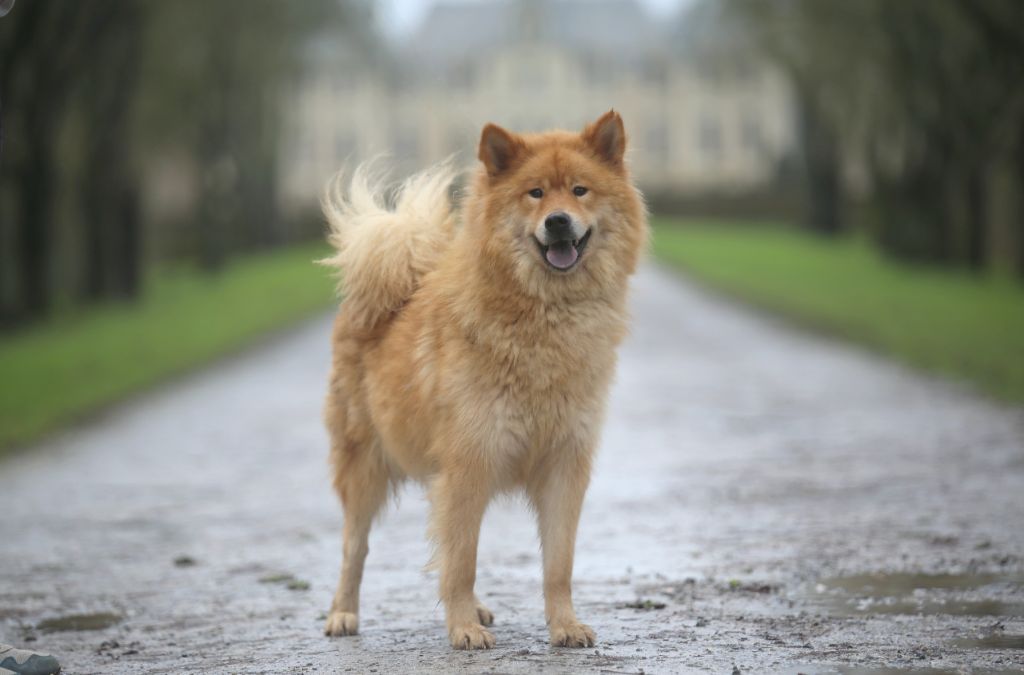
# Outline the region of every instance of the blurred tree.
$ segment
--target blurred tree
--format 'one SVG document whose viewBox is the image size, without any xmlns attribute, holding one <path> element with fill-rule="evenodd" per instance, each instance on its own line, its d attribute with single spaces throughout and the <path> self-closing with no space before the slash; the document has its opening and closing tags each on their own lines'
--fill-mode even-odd
<svg viewBox="0 0 1024 675">
<path fill-rule="evenodd" d="M 793 88 L 798 144 L 805 185 L 804 225 L 813 231 L 827 235 L 839 234 L 844 224 L 841 137 L 842 118 L 849 113 L 845 93 L 841 90 L 852 75 L 845 54 L 851 36 L 847 34 L 849 15 L 857 10 L 847 3 L 788 0 L 767 3 L 762 0 L 730 0 L 720 5 L 721 22 L 731 31 L 739 30 L 753 46 L 780 66 Z"/>
<path fill-rule="evenodd" d="M 307 0 L 298 4 L 268 0 L 222 0 L 216 3 L 160 3 L 150 24 L 145 72 L 143 136 L 157 141 L 148 143 L 149 152 L 161 152 L 170 143 L 191 148 L 200 185 L 195 237 L 199 259 L 211 270 L 220 266 L 230 250 L 278 244 L 284 236 L 276 202 L 277 148 L 282 106 L 288 82 L 301 74 L 302 51 L 312 33 L 332 31 L 344 37 L 367 31 L 369 15 L 336 0 Z"/>
<path fill-rule="evenodd" d="M 131 154 L 131 123 L 138 86 L 143 27 L 146 21 L 149 4 L 142 0 L 92 0 L 92 11 L 107 10 L 100 34 L 89 36 L 92 49 L 78 83 L 81 88 L 77 110 L 84 121 L 84 168 L 79 185 L 82 208 L 84 278 L 79 288 L 79 297 L 85 300 L 96 300 L 107 297 L 130 298 L 137 296 L 140 285 L 141 261 L 141 217 L 139 206 L 138 166 Z"/>
<path fill-rule="evenodd" d="M 0 191 L 11 204 L 5 211 L 4 220 L 11 219 L 12 225 L 0 234 L 5 244 L 4 266 L 13 269 L 13 274 L 0 274 L 0 323 L 6 324 L 44 313 L 50 308 L 53 269 L 54 207 L 56 184 L 56 139 L 77 67 L 84 59 L 82 48 L 88 36 L 98 32 L 103 22 L 102 12 L 93 12 L 89 3 L 23 2 L 0 23 L 0 101 L 4 102 L 5 142 L 3 162 L 0 166 Z"/>
<path fill-rule="evenodd" d="M 727 0 L 724 15 L 790 75 L 799 111 L 799 130 L 806 164 L 810 222 L 827 231 L 838 229 L 843 168 L 859 162 L 871 178 L 870 205 L 878 243 L 896 256 L 964 264 L 978 270 L 988 265 L 992 167 L 1010 146 L 1020 158 L 1024 144 L 1024 94 L 1019 84 L 1024 78 L 1024 4 L 1016 0 L 924 0 L 840 2 L 836 0 Z M 1024 188 L 1024 160 L 1017 159 L 1017 221 L 1024 221 L 1020 203 Z M 1020 266 L 1024 269 L 1024 246 L 1022 242 Z"/>
<path fill-rule="evenodd" d="M 1020 85 L 1024 78 L 1024 4 L 1015 0 L 986 0 L 980 3 L 969 0 L 958 0 L 959 7 L 991 55 L 988 67 L 995 72 L 995 80 L 1007 84 L 1002 91 L 992 92 L 997 99 L 994 133 L 997 145 L 1004 144 L 1009 151 L 1012 171 L 1016 174 L 1016 191 L 1013 207 L 1016 217 L 1017 269 L 1020 276 L 1024 279 L 1024 92 Z"/>
<path fill-rule="evenodd" d="M 301 3 L 264 0 L 157 3 L 144 0 L 93 0 L 89 2 L 20 2 L 0 23 L 0 90 L 6 142 L 0 164 L 0 326 L 10 326 L 48 313 L 56 297 L 79 302 L 135 296 L 142 279 L 144 224 L 140 202 L 148 169 L 166 152 L 186 157 L 198 180 L 198 202 L 189 231 L 195 243 L 174 248 L 192 253 L 210 269 L 217 269 L 233 250 L 279 244 L 287 237 L 276 204 L 278 133 L 288 83 L 301 75 L 305 49 L 313 39 L 348 39 L 363 49 L 372 43 L 367 0 L 305 0 Z"/>
<path fill-rule="evenodd" d="M 1007 134 L 1021 114 L 1021 96 L 1017 85 L 1023 75 L 1020 51 L 991 41 L 981 28 L 985 21 L 1013 19 L 1024 20 L 1023 5 L 1003 0 L 887 3 L 875 0 L 870 6 L 874 23 L 864 29 L 876 31 L 880 48 L 868 57 L 873 59 L 872 70 L 885 94 L 873 98 L 883 123 L 874 132 L 873 172 L 880 187 L 878 203 L 883 220 L 879 239 L 890 250 L 904 256 L 964 263 L 976 270 L 988 264 L 988 235 L 989 173 L 995 158 L 1011 139 Z M 897 147 L 899 163 L 876 161 L 880 153 L 889 153 Z M 893 217 L 910 211 L 923 215 L 915 225 L 910 217 Z"/>
</svg>

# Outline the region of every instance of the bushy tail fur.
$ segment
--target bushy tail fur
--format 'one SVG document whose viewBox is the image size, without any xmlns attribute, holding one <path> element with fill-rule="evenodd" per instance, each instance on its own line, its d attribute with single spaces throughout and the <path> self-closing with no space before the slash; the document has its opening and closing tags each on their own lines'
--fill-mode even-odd
<svg viewBox="0 0 1024 675">
<path fill-rule="evenodd" d="M 374 174 L 367 164 L 360 165 L 353 174 L 346 192 L 341 174 L 330 184 L 321 204 L 329 226 L 328 240 L 337 251 L 334 255 L 319 262 L 337 269 L 345 314 L 358 326 L 371 328 L 389 317 L 411 297 L 424 274 L 433 269 L 454 235 L 454 217 L 448 189 L 456 175 L 451 162 L 445 162 L 408 178 L 394 191 L 393 208 L 386 205 L 387 191 L 379 174 Z"/>
</svg>

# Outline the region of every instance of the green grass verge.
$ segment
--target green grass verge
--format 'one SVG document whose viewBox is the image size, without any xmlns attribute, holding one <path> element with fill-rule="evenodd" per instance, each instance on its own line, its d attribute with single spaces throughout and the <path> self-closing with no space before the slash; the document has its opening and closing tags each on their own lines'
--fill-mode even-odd
<svg viewBox="0 0 1024 675">
<path fill-rule="evenodd" d="M 220 274 L 210 275 L 189 269 L 164 270 L 148 279 L 144 296 L 134 304 L 109 304 L 0 338 L 0 453 L 150 385 L 230 352 L 275 329 L 291 324 L 331 305 L 334 289 L 327 270 L 310 262 L 326 254 L 326 247 L 307 245 L 269 253 L 246 256 L 232 260 Z"/>
<path fill-rule="evenodd" d="M 915 366 L 974 383 L 978 388 L 1005 401 L 1024 402 L 1024 287 L 1009 279 L 980 278 L 965 273 L 910 266 L 887 260 L 865 242 L 853 240 L 826 241 L 795 230 L 764 224 L 688 221 L 654 218 L 654 250 L 656 257 L 677 266 L 699 281 L 748 302 L 796 320 L 804 325 L 865 344 Z"/>
</svg>

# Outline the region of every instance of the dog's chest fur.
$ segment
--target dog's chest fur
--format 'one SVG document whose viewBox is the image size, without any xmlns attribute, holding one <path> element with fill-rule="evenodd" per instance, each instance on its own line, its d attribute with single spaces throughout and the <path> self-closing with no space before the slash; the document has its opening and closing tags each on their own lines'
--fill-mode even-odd
<svg viewBox="0 0 1024 675">
<path fill-rule="evenodd" d="M 532 308 L 519 314 L 507 314 L 470 326 L 465 338 L 492 364 L 488 369 L 497 383 L 513 392 L 532 398 L 555 399 L 561 396 L 572 396 L 578 388 L 584 390 L 613 365 L 609 359 L 621 337 L 624 322 L 619 313 L 606 303 L 593 301 L 576 305 Z"/>
<path fill-rule="evenodd" d="M 505 459 L 531 461 L 544 451 L 591 443 L 600 426 L 607 391 L 614 368 L 614 351 L 624 332 L 624 311 L 604 302 L 592 301 L 573 305 L 534 307 L 520 313 L 503 311 L 474 322 L 463 333 L 465 344 L 474 357 L 463 361 L 466 370 L 454 374 L 447 392 L 455 403 L 460 425 L 467 426 L 480 442 Z"/>
<path fill-rule="evenodd" d="M 584 298 L 575 302 L 543 303 L 516 293 L 492 293 L 494 286 L 455 284 L 427 284 L 398 317 L 368 362 L 370 406 L 384 445 L 407 475 L 425 476 L 463 452 L 486 461 L 507 486 L 520 482 L 550 454 L 571 447 L 588 453 L 596 443 L 615 362 L 615 350 L 625 333 L 624 293 L 614 298 Z"/>
</svg>

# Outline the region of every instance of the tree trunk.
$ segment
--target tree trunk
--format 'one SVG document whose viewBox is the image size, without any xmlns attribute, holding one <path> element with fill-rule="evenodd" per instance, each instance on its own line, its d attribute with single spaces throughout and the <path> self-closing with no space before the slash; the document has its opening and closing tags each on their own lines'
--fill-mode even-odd
<svg viewBox="0 0 1024 675">
<path fill-rule="evenodd" d="M 974 272 L 980 272 L 986 267 L 988 260 L 988 220 L 987 187 L 985 171 L 979 167 L 974 167 L 969 170 L 965 186 L 965 220 L 967 239 L 966 256 L 968 265 Z"/>
<path fill-rule="evenodd" d="M 16 227 L 18 231 L 17 244 L 19 267 L 18 277 L 22 301 L 18 311 L 19 319 L 24 320 L 40 316 L 48 312 L 51 306 L 52 234 L 52 208 L 54 179 L 49 142 L 31 142 L 32 153 L 26 158 L 20 183 L 21 210 Z"/>
<path fill-rule="evenodd" d="M 138 289 L 140 237 L 137 200 L 136 175 L 131 166 L 130 139 L 129 130 L 133 100 L 138 79 L 138 67 L 141 45 L 139 33 L 141 22 L 140 8 L 127 2 L 114 12 L 104 29 L 95 57 L 97 67 L 85 83 L 93 92 L 84 103 L 86 122 L 90 131 L 86 167 L 102 167 L 102 170 L 89 170 L 83 178 L 81 194 L 85 231 L 84 280 L 79 293 L 82 300 L 93 301 L 108 297 L 131 298 Z"/>
<path fill-rule="evenodd" d="M 1017 184 L 1016 207 L 1015 215 L 1017 226 L 1017 270 L 1021 280 L 1024 280 L 1024 116 L 1022 114 L 1018 133 L 1016 153 L 1017 167 L 1016 186 Z"/>
<path fill-rule="evenodd" d="M 233 35 L 229 32 L 220 40 L 216 41 L 209 56 L 209 66 L 216 86 L 207 100 L 200 124 L 199 147 L 196 153 L 203 185 L 199 200 L 199 261 L 204 270 L 218 272 L 225 265 L 231 241 L 230 230 L 236 216 L 238 181 L 238 165 L 232 149 L 233 124 L 238 124 L 232 117 L 232 104 L 236 90 L 229 57 L 234 48 Z"/>
<path fill-rule="evenodd" d="M 124 299 L 133 299 L 137 297 L 141 288 L 142 250 L 142 226 L 138 187 L 127 182 L 121 191 L 115 223 L 117 230 L 115 239 L 116 245 L 113 251 L 114 257 L 120 261 L 116 268 L 112 289 L 115 296 Z"/>
<path fill-rule="evenodd" d="M 83 243 L 84 252 L 83 260 L 84 270 L 82 282 L 78 294 L 81 301 L 97 301 L 104 296 L 106 288 L 104 271 L 107 264 L 104 227 L 105 217 L 103 206 L 103 191 L 99 186 L 105 175 L 101 172 L 97 171 L 91 173 L 82 180 L 82 220 L 84 232 Z"/>
<path fill-rule="evenodd" d="M 837 235 L 842 230 L 842 193 L 839 146 L 835 131 L 819 109 L 809 88 L 798 86 L 797 101 L 798 111 L 798 130 L 806 182 L 805 225 L 813 231 L 829 236 Z"/>
</svg>

